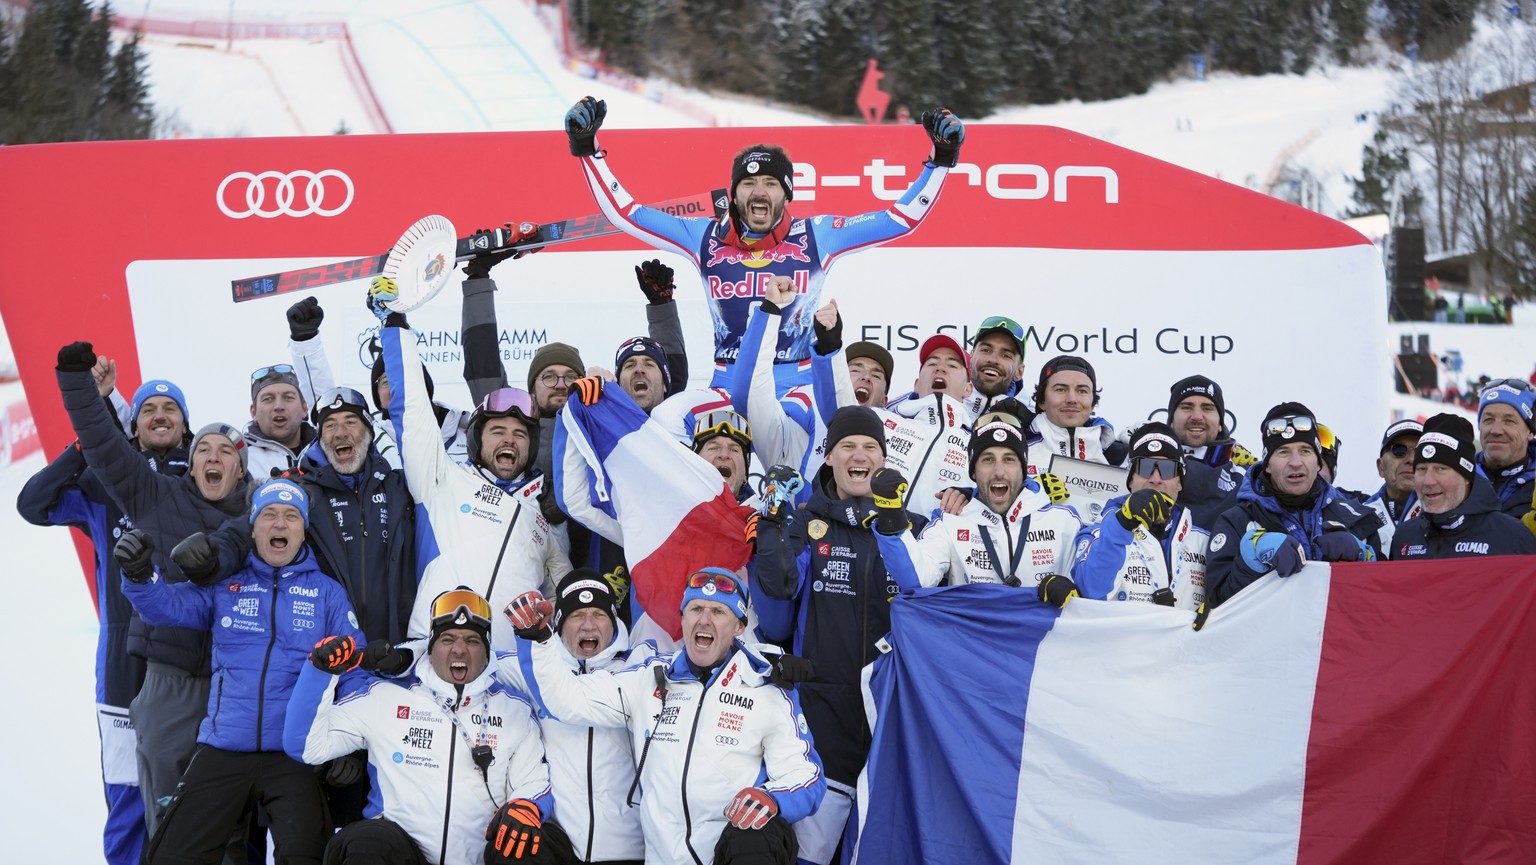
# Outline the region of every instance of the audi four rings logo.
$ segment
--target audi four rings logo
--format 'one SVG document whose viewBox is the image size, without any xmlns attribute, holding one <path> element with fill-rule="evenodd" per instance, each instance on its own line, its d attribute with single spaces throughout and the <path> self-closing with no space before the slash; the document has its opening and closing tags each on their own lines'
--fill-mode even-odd
<svg viewBox="0 0 1536 865">
<path fill-rule="evenodd" d="M 232 173 L 223 179 L 216 192 L 216 203 L 224 214 L 236 220 L 256 216 L 268 219 L 280 216 L 302 217 L 312 215 L 327 217 L 339 215 L 349 207 L 354 198 L 354 187 L 350 178 L 340 170 L 326 169 L 319 171 L 297 170 L 288 172 L 264 171 L 259 173 L 241 172 Z"/>
</svg>

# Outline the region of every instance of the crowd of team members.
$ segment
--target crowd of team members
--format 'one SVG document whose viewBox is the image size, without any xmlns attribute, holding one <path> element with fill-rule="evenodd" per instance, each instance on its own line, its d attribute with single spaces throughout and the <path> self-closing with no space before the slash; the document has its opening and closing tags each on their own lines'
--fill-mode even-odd
<svg viewBox="0 0 1536 865">
<path fill-rule="evenodd" d="M 1339 442 L 1304 404 L 1280 402 L 1259 423 L 1257 456 L 1235 442 L 1220 384 L 1195 374 L 1170 385 L 1166 419 L 1118 431 L 1097 413 L 1101 387 L 1084 357 L 1052 357 L 1026 385 L 1024 327 L 1004 315 L 985 318 L 969 346 L 941 333 L 922 343 L 914 389 L 892 394 L 893 356 L 874 342 L 844 343 L 836 303 L 819 303 L 820 280 L 835 256 L 895 238 L 919 224 L 958 154 L 964 127 L 942 109 L 922 117 L 932 146 L 924 171 L 892 209 L 846 220 L 791 219 L 792 164 L 781 148 L 754 144 L 733 158 L 730 219 L 689 221 L 633 204 L 594 143 L 605 107 L 585 99 L 566 118 L 572 148 L 612 220 L 719 279 L 743 281 L 742 256 L 763 255 L 753 291 L 709 301 L 716 320 L 712 387 L 691 389 L 671 270 L 655 260 L 635 268 L 650 332 L 618 346 L 613 372 L 586 365 L 576 347 L 552 342 L 534 356 L 523 388 L 509 386 L 499 357 L 492 268 L 512 253 L 482 254 L 464 268 L 462 340 L 473 411 L 439 405 L 390 280 L 374 280 L 367 302 L 381 321 L 369 395 L 335 383 L 318 336 L 325 313 L 312 297 L 288 309 L 291 360 L 252 372 L 250 424 L 191 427 L 188 403 L 174 382 L 152 379 L 122 401 L 111 363 L 80 342 L 59 350 L 58 386 L 79 440 L 29 482 L 18 505 L 32 522 L 80 526 L 96 542 L 102 629 L 97 691 L 104 718 L 129 715 L 133 727 L 102 723 L 110 862 L 244 862 L 269 828 L 278 862 L 829 862 L 840 855 L 872 734 L 859 684 L 889 627 L 889 601 L 905 590 L 991 581 L 1019 587 L 1058 607 L 1078 598 L 1151 603 L 1186 610 L 1199 629 L 1210 611 L 1268 573 L 1289 577 L 1307 562 L 1536 553 L 1532 492 L 1536 396 L 1523 380 L 1492 381 L 1478 404 L 1478 427 L 1449 414 L 1387 427 L 1376 464 L 1384 484 L 1369 497 L 1333 486 Z M 721 554 L 698 538 L 727 536 L 730 561 L 698 560 L 674 573 L 630 577 L 647 526 L 698 519 L 682 505 L 712 491 L 728 503 L 677 543 L 673 561 Z M 1124 468 L 1125 493 L 1102 503 L 1076 500 L 1050 466 L 1058 456 Z M 639 476 L 655 506 L 623 508 L 624 480 Z"/>
</svg>

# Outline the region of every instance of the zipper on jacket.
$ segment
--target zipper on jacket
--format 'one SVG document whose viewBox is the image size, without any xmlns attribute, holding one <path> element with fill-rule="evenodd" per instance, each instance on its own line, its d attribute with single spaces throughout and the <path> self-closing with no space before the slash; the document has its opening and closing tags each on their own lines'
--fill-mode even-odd
<svg viewBox="0 0 1536 865">
<path fill-rule="evenodd" d="M 499 576 L 499 571 L 512 533 L 519 519 L 523 509 L 522 505 L 518 504 L 504 536 L 495 562 L 493 566 L 492 575 L 486 591 L 485 596 L 488 601 L 493 597 L 494 586 Z"/>
<path fill-rule="evenodd" d="M 582 861 L 587 862 L 592 861 L 592 849 L 595 831 L 595 793 L 593 787 L 593 763 L 595 728 L 588 727 L 587 766 L 587 779 L 589 822 L 586 849 Z"/>
<path fill-rule="evenodd" d="M 455 734 L 452 717 L 450 717 L 449 738 L 450 751 L 447 765 L 446 780 L 446 790 L 444 802 L 444 816 L 440 852 L 438 859 L 439 863 L 447 861 L 446 853 L 451 817 L 451 808 L 453 785 L 453 770 L 456 752 L 456 742 L 459 736 Z M 459 704 L 462 699 L 462 687 L 458 687 L 457 692 L 451 714 L 456 715 Z"/>
<path fill-rule="evenodd" d="M 942 438 L 947 441 L 948 428 L 944 423 L 942 395 L 934 394 L 935 406 L 939 421 L 938 434 L 931 439 L 927 448 L 917 466 L 913 471 L 909 483 L 914 488 L 934 448 Z"/>
<path fill-rule="evenodd" d="M 681 786 L 683 813 L 685 821 L 685 844 L 696 865 L 703 865 L 703 861 L 695 850 L 692 844 L 692 827 L 687 790 L 689 768 L 698 725 L 704 706 L 704 699 L 710 683 L 706 682 L 701 692 L 696 708 L 685 757 Z"/>
<path fill-rule="evenodd" d="M 264 721 L 266 679 L 271 656 L 276 637 L 277 623 L 277 609 L 279 601 L 278 582 L 279 569 L 273 568 L 271 608 L 268 642 L 264 656 L 257 694 L 258 698 L 256 733 L 256 751 L 262 751 L 262 732 Z"/>
</svg>

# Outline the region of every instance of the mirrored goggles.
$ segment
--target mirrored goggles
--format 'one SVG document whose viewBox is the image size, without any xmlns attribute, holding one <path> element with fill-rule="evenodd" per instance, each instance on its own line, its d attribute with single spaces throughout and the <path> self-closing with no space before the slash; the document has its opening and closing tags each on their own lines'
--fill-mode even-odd
<svg viewBox="0 0 1536 865">
<path fill-rule="evenodd" d="M 526 417 L 534 417 L 533 401 L 529 393 L 523 389 L 512 387 L 496 389 L 485 396 L 479 406 L 482 413 L 493 415 L 504 415 L 514 410 L 521 412 Z"/>
<path fill-rule="evenodd" d="M 732 410 L 721 409 L 708 412 L 697 419 L 693 436 L 695 441 L 713 435 L 726 435 L 750 443 L 752 438 L 749 424 L 743 416 Z"/>
<path fill-rule="evenodd" d="M 688 580 L 688 588 L 701 588 L 706 585 L 713 584 L 718 591 L 725 593 L 736 593 L 738 589 L 738 582 L 729 576 L 703 571 L 699 571 L 691 574 Z"/>
<path fill-rule="evenodd" d="M 991 330 L 1002 329 L 1006 331 L 1022 344 L 1025 338 L 1025 329 L 1020 323 L 1006 316 L 989 316 L 983 320 L 977 329 L 977 334 L 983 334 Z"/>
<path fill-rule="evenodd" d="M 1329 427 L 1325 425 L 1319 424 L 1316 427 L 1318 435 L 1320 447 L 1325 450 L 1336 450 L 1338 445 L 1339 440 Z"/>
<path fill-rule="evenodd" d="M 365 416 L 368 414 L 368 403 L 362 393 L 352 388 L 338 387 L 325 391 L 317 400 L 311 414 L 311 421 L 319 423 L 322 412 L 331 412 L 346 408 L 353 408 Z"/>
<path fill-rule="evenodd" d="M 251 373 L 251 382 L 255 383 L 269 376 L 276 375 L 296 375 L 295 370 L 293 366 L 289 364 L 275 364 L 273 365 L 260 367 Z"/>
<path fill-rule="evenodd" d="M 1139 457 L 1134 460 L 1133 468 L 1138 476 L 1150 479 L 1155 474 L 1166 480 L 1179 476 L 1179 464 L 1177 460 L 1163 457 Z"/>
<path fill-rule="evenodd" d="M 1306 415 L 1288 415 L 1269 419 L 1264 426 L 1264 435 L 1281 435 L 1288 427 L 1298 432 L 1310 432 L 1316 427 L 1315 419 Z"/>
<path fill-rule="evenodd" d="M 446 622 L 460 624 L 475 624 L 489 629 L 491 625 L 491 610 L 488 602 L 476 592 L 466 589 L 457 589 L 442 593 L 433 602 L 431 608 L 431 623 L 437 625 Z M 463 621 L 459 619 L 461 612 L 466 617 Z"/>
</svg>

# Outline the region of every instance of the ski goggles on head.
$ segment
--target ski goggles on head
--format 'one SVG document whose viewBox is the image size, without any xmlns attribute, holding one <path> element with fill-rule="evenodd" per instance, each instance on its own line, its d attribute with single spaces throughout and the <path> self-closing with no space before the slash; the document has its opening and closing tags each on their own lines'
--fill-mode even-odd
<svg viewBox="0 0 1536 865">
<path fill-rule="evenodd" d="M 994 411 L 981 415 L 971 427 L 978 431 L 992 424 L 1001 423 L 1009 425 L 1022 431 L 1023 424 L 1020 418 L 1010 413 L 999 411 Z"/>
<path fill-rule="evenodd" d="M 1317 424 L 1316 428 L 1320 447 L 1324 450 L 1335 450 L 1338 445 L 1338 439 L 1331 429 L 1325 425 L 1321 424 Z"/>
<path fill-rule="evenodd" d="M 1492 380 L 1485 384 L 1480 392 L 1481 395 L 1500 388 L 1504 388 L 1524 392 L 1530 392 L 1534 389 L 1528 380 L 1515 378 L 1505 378 Z"/>
<path fill-rule="evenodd" d="M 977 339 L 989 332 L 995 330 L 1004 330 L 1012 336 L 1022 345 L 1025 338 L 1025 330 L 1023 326 L 1013 319 L 1006 316 L 995 315 L 985 318 L 977 328 Z"/>
<path fill-rule="evenodd" d="M 472 624 L 489 629 L 491 625 L 491 612 L 489 602 L 477 593 L 468 589 L 457 589 L 441 593 L 432 603 L 430 619 L 433 626 L 446 623 L 461 624 Z M 458 618 L 462 612 L 465 617 L 462 621 Z"/>
<path fill-rule="evenodd" d="M 733 578 L 724 574 L 702 571 L 697 571 L 689 576 L 687 587 L 691 589 L 702 588 L 707 585 L 713 585 L 718 591 L 729 594 L 739 592 L 739 583 Z"/>
<path fill-rule="evenodd" d="M 1165 480 L 1171 479 L 1180 475 L 1180 466 L 1177 460 L 1164 457 L 1139 457 L 1133 460 L 1133 468 L 1137 476 L 1150 479 L 1156 474 Z"/>
<path fill-rule="evenodd" d="M 703 439 L 718 435 L 724 435 L 735 439 L 745 447 L 750 447 L 752 437 L 749 423 L 743 416 L 732 410 L 718 409 L 699 416 L 695 424 L 693 439 L 696 445 Z"/>
<path fill-rule="evenodd" d="M 1306 415 L 1287 415 L 1269 419 L 1264 425 L 1264 435 L 1280 435 L 1288 428 L 1292 429 L 1297 432 L 1311 432 L 1317 425 L 1313 417 Z"/>
<path fill-rule="evenodd" d="M 338 387 L 326 391 L 318 398 L 311 414 L 312 421 L 318 424 L 323 420 L 323 416 L 347 408 L 353 409 L 365 416 L 368 414 L 368 404 L 364 396 L 354 388 Z"/>
<path fill-rule="evenodd" d="M 512 387 L 498 388 L 486 395 L 479 405 L 480 412 L 489 415 L 505 415 L 515 410 L 527 417 L 534 417 L 533 401 L 529 393 L 523 389 Z"/>
</svg>

